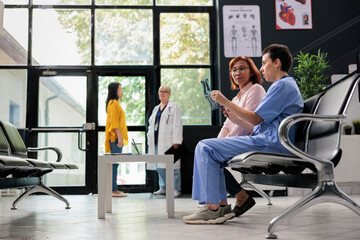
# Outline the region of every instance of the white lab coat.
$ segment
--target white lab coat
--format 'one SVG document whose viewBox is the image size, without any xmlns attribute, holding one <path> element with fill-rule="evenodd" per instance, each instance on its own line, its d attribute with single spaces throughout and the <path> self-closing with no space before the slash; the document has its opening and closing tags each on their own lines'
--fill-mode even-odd
<svg viewBox="0 0 360 240">
<path fill-rule="evenodd" d="M 183 127 L 181 117 L 181 112 L 178 106 L 173 102 L 169 101 L 166 107 L 161 115 L 158 134 L 158 155 L 164 154 L 167 150 L 175 144 L 181 144 L 183 140 Z M 160 104 L 154 108 L 152 113 L 149 119 L 149 126 L 147 134 L 149 154 L 155 154 L 154 123 L 155 125 L 156 115 L 160 106 Z M 174 165 L 174 169 L 180 169 L 180 161 L 177 161 Z M 165 168 L 165 163 L 158 163 L 157 166 L 159 168 Z M 153 164 L 148 164 L 146 169 L 155 169 Z"/>
</svg>

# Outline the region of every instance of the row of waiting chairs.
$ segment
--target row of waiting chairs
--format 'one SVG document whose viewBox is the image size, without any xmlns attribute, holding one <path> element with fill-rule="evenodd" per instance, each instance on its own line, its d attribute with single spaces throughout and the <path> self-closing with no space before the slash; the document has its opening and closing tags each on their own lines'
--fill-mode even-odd
<svg viewBox="0 0 360 240">
<path fill-rule="evenodd" d="M 71 209 L 70 205 L 68 201 L 58 193 L 44 184 L 43 179 L 44 175 L 58 169 L 67 169 L 69 170 L 78 169 L 78 166 L 74 164 L 61 162 L 62 156 L 60 149 L 53 147 L 31 148 L 27 148 L 23 141 L 23 140 L 17 129 L 13 124 L 4 121 L 0 121 L 0 189 L 17 188 L 22 188 L 27 187 L 29 188 L 13 202 L 12 209 L 16 209 L 17 204 L 28 195 L 39 192 L 48 194 L 62 201 L 66 204 L 66 209 Z M 28 157 L 28 152 L 47 151 L 50 150 L 55 151 L 57 155 L 57 160 L 52 162 L 35 159 Z"/>
</svg>

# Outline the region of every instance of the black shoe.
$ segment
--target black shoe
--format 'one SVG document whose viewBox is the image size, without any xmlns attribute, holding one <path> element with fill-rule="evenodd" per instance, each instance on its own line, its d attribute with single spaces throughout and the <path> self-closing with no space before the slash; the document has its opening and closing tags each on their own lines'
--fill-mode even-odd
<svg viewBox="0 0 360 240">
<path fill-rule="evenodd" d="M 232 211 L 235 213 L 235 217 L 237 217 L 243 214 L 250 209 L 256 204 L 255 200 L 249 195 L 247 199 L 240 207 L 236 205 L 235 206 Z"/>
</svg>

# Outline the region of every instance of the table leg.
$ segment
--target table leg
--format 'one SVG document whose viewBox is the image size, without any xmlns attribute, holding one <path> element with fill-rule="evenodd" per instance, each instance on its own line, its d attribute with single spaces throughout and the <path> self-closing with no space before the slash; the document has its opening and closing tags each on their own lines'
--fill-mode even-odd
<svg viewBox="0 0 360 240">
<path fill-rule="evenodd" d="M 169 160 L 171 161 L 166 161 L 166 209 L 168 213 L 168 218 L 173 218 L 175 217 L 174 210 L 174 168 L 173 159 Z"/>
<path fill-rule="evenodd" d="M 106 211 L 107 213 L 111 213 L 112 211 L 112 164 L 114 163 L 110 163 L 106 164 L 106 172 L 105 176 L 106 182 L 106 188 L 105 186 L 106 192 L 105 196 L 106 200 Z"/>
<path fill-rule="evenodd" d="M 105 179 L 106 165 L 105 161 L 98 161 L 98 219 L 105 219 L 105 186 L 106 182 Z"/>
</svg>

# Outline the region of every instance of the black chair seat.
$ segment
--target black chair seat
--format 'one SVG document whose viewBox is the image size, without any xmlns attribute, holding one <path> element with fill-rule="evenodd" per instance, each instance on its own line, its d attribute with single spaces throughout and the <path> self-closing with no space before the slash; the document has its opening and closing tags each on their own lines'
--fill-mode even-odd
<svg viewBox="0 0 360 240">
<path fill-rule="evenodd" d="M 284 174 L 271 175 L 259 174 L 244 174 L 242 175 L 243 179 L 247 181 L 252 182 L 259 184 L 270 185 L 275 186 L 305 188 L 315 188 L 318 184 L 318 177 L 316 174 L 312 173 L 304 174 L 305 173 L 301 174 L 294 174 L 290 175 Z"/>
<path fill-rule="evenodd" d="M 29 162 L 31 164 L 36 167 L 43 168 L 51 168 L 52 170 L 52 166 L 47 162 L 34 159 L 26 158 L 25 160 Z"/>
<path fill-rule="evenodd" d="M 14 177 L 29 177 L 34 175 L 38 171 L 35 167 L 25 160 L 21 158 L 9 156 L 0 156 L 0 163 L 1 165 L 0 169 L 1 173 L 1 177 L 6 177 L 11 174 Z"/>
<path fill-rule="evenodd" d="M 50 165 L 55 169 L 67 169 L 69 168 L 65 165 L 67 164 L 56 162 L 49 162 Z"/>
<path fill-rule="evenodd" d="M 35 167 L 36 167 L 37 171 L 36 173 L 32 174 L 32 177 L 40 177 L 48 173 L 53 171 L 53 168 L 48 162 L 40 161 L 39 160 L 26 158 L 26 162 L 27 161 Z"/>
<path fill-rule="evenodd" d="M 22 166 L 31 166 L 31 164 L 24 159 L 16 157 L 6 156 L 0 156 L 0 163 L 4 165 L 5 166 L 19 167 Z"/>
<path fill-rule="evenodd" d="M 2 164 L 0 164 L 0 178 L 5 178 L 11 174 L 16 171 L 17 168 L 15 167 L 7 167 Z"/>
<path fill-rule="evenodd" d="M 68 163 L 64 163 L 68 168 L 69 169 L 79 169 L 77 165 L 75 164 Z"/>
<path fill-rule="evenodd" d="M 292 174 L 301 173 L 306 167 L 302 163 L 302 159 L 294 155 L 288 154 L 271 153 L 267 152 L 253 151 L 236 156 L 228 162 L 234 170 L 244 169 L 244 173 L 250 169 L 267 174 L 276 174 L 281 171 L 287 174 Z M 252 173 L 251 171 L 248 173 Z"/>
</svg>

